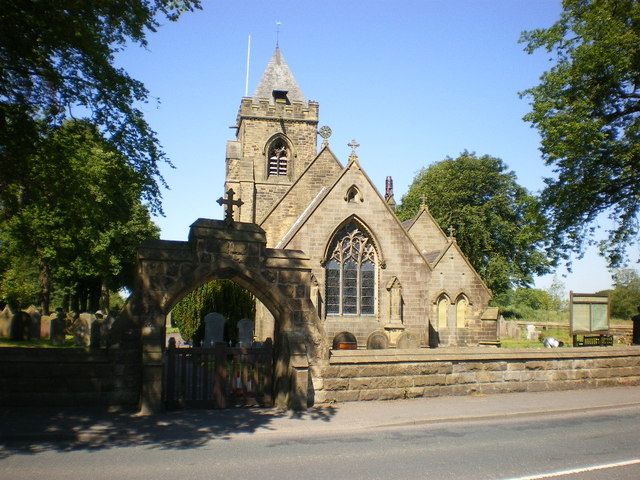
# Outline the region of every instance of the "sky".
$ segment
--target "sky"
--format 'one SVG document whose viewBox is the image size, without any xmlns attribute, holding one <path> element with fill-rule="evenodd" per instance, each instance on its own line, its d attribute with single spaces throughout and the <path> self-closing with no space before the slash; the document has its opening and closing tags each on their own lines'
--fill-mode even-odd
<svg viewBox="0 0 640 480">
<path fill-rule="evenodd" d="M 254 90 L 277 42 L 305 97 L 320 103 L 320 126 L 328 124 L 333 133 L 329 141 L 331 149 L 345 165 L 351 139 L 357 139 L 360 163 L 381 193 L 387 175 L 393 176 L 395 198 L 399 203 L 419 169 L 466 150 L 501 158 L 517 175 L 519 183 L 534 193 L 543 187 L 543 177 L 553 174 L 541 161 L 538 132 L 521 119 L 529 110 L 528 99 L 521 99 L 518 93 L 537 84 L 540 74 L 551 66 L 547 53 L 526 54 L 518 41 L 521 31 L 550 26 L 560 15 L 560 0 L 391 0 L 347 1 L 343 0 L 305 1 L 203 1 L 203 10 L 183 15 L 176 23 L 163 20 L 160 30 L 149 35 L 147 49 L 132 45 L 119 54 L 117 62 L 149 89 L 153 100 L 141 107 L 175 168 L 163 167 L 162 172 L 171 189 L 163 192 L 164 217 L 155 218 L 164 239 L 186 241 L 190 225 L 198 218 L 223 218 L 222 209 L 214 202 L 223 194 L 226 141 L 234 138 L 233 126 L 245 88 L 248 38 L 251 34 L 249 96 Z M 590 292 L 611 287 L 611 276 L 595 250 L 588 250 L 583 259 L 574 261 L 572 273 L 557 271 L 567 291 Z M 535 280 L 540 289 L 551 284 L 553 274 Z"/>
</svg>

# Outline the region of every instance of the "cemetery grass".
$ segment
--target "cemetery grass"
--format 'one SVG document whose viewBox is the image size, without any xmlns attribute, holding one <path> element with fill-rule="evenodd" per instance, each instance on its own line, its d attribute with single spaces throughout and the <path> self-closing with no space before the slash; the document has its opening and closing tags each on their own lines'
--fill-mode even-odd
<svg viewBox="0 0 640 480">
<path fill-rule="evenodd" d="M 572 345 L 572 340 L 567 330 L 563 329 L 558 329 L 550 328 L 543 331 L 539 340 L 513 339 L 507 338 L 501 339 L 501 348 L 513 349 L 522 348 L 528 348 L 532 349 L 539 348 L 546 348 L 541 341 L 546 337 L 552 337 L 560 341 L 564 342 L 564 346 L 568 347 Z"/>
<path fill-rule="evenodd" d="M 74 345 L 73 336 L 69 335 L 66 335 L 64 345 L 56 346 L 58 345 L 52 345 L 49 339 L 43 339 L 25 340 L 19 341 L 4 337 L 0 337 L 0 348 L 9 347 L 14 348 L 18 347 L 19 348 L 83 348 Z"/>
</svg>

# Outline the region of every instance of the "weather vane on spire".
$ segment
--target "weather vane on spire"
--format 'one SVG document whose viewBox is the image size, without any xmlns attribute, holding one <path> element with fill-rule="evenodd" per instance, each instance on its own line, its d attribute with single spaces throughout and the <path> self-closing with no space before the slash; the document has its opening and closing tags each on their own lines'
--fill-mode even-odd
<svg viewBox="0 0 640 480">
<path fill-rule="evenodd" d="M 280 27 L 282 24 L 282 22 L 278 20 L 277 22 L 276 20 L 276 48 L 279 48 L 279 35 Z"/>
</svg>

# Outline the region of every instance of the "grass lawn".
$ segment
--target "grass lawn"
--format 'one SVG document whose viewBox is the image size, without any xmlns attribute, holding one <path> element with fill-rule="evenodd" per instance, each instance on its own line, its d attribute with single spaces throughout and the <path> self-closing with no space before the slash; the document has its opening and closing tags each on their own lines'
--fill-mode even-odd
<svg viewBox="0 0 640 480">
<path fill-rule="evenodd" d="M 546 348 L 541 341 L 537 340 L 514 339 L 506 338 L 501 340 L 501 348 L 510 348 L 514 349 L 519 348 Z M 569 334 L 568 331 L 559 329 L 547 329 L 541 334 L 545 337 L 552 337 L 563 342 L 566 347 L 572 346 L 572 339 Z"/>
<path fill-rule="evenodd" d="M 5 347 L 35 348 L 82 348 L 74 345 L 73 340 L 73 336 L 69 335 L 66 335 L 65 340 L 65 344 L 61 346 L 56 346 L 51 344 L 49 339 L 42 339 L 30 340 L 18 341 L 12 340 L 8 338 L 0 338 L 0 348 Z"/>
</svg>

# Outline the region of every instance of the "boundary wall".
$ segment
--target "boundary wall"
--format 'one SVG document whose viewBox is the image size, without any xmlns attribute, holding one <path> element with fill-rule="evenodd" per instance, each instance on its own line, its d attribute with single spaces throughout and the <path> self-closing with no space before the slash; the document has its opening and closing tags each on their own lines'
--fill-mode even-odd
<svg viewBox="0 0 640 480">
<path fill-rule="evenodd" d="M 640 347 L 597 347 L 532 350 L 503 350 L 496 348 L 480 347 L 478 348 L 453 349 L 375 350 L 331 351 L 329 366 L 313 367 L 314 396 L 317 403 L 426 397 L 535 391 L 565 390 L 615 386 L 640 385 Z"/>
<path fill-rule="evenodd" d="M 137 406 L 141 384 L 142 365 L 139 351 L 108 350 L 104 349 L 90 351 L 74 348 L 45 349 L 31 348 L 4 348 L 0 349 L 0 406 Z"/>
</svg>

